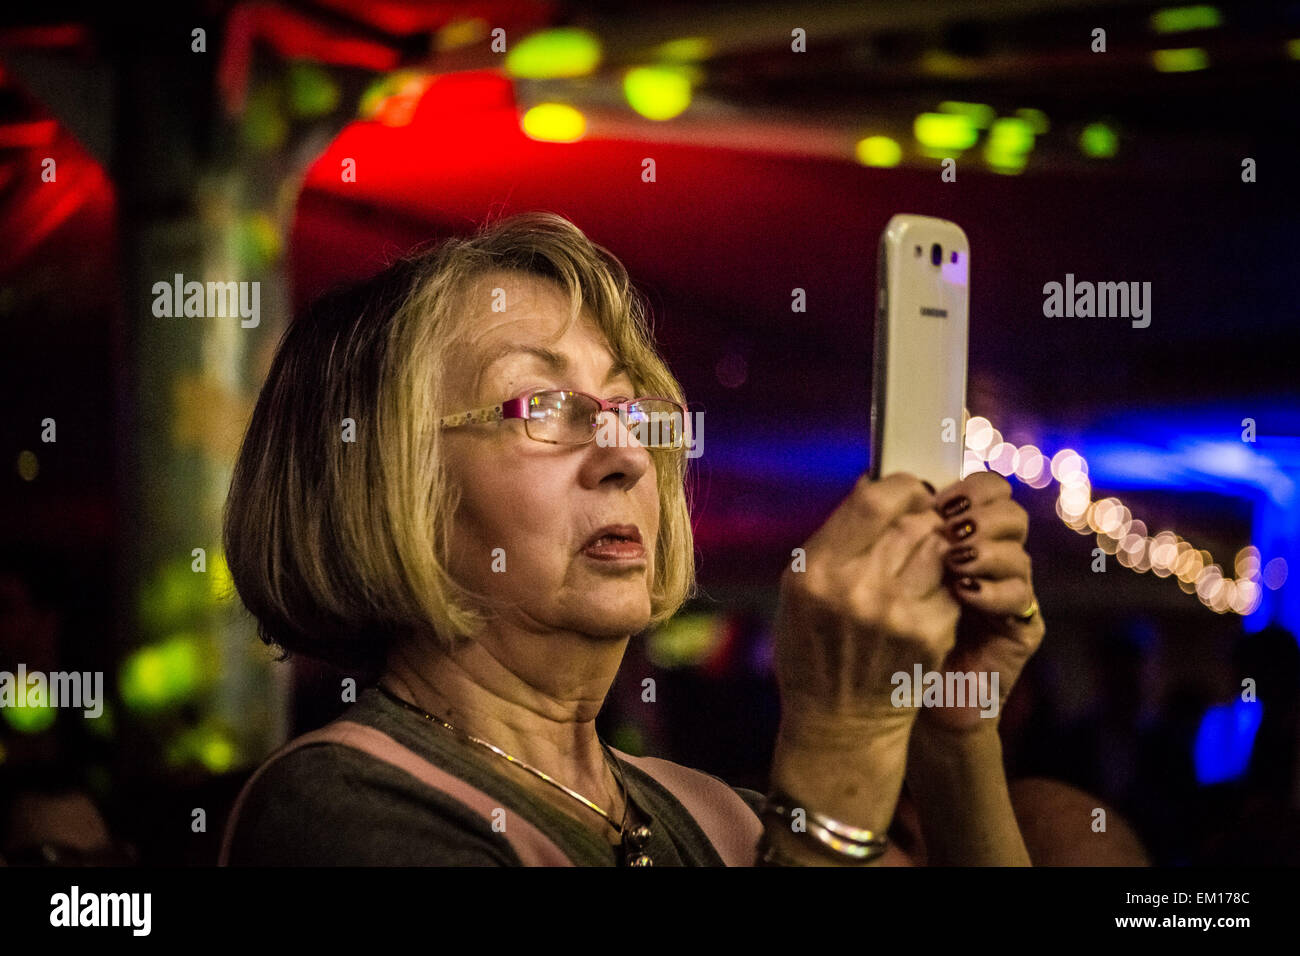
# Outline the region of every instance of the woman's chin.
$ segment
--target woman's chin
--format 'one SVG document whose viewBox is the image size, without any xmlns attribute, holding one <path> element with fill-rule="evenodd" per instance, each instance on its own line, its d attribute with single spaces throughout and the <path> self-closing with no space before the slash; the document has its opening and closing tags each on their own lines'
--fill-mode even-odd
<svg viewBox="0 0 1300 956">
<path fill-rule="evenodd" d="M 620 638 L 643 631 L 649 623 L 651 615 L 650 603 L 647 595 L 612 595 L 608 601 L 601 601 L 599 592 L 593 592 L 588 598 L 583 615 L 585 632 L 597 637 Z"/>
</svg>

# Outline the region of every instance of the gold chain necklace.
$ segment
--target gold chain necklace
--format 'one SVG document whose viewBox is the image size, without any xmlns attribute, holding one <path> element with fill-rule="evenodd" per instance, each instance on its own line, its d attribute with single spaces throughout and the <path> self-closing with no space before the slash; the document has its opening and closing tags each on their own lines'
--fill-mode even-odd
<svg viewBox="0 0 1300 956">
<path fill-rule="evenodd" d="M 622 822 L 616 824 L 610 815 L 592 801 L 546 774 L 489 742 L 458 729 L 445 720 L 429 713 L 394 693 L 382 684 L 377 684 L 378 689 L 392 701 L 447 729 L 462 739 L 481 746 L 538 777 L 600 815 L 618 832 L 624 849 L 624 863 L 629 866 L 653 866 L 653 859 L 644 851 L 652 834 L 647 826 L 641 824 L 630 831 L 626 830 L 628 810 L 632 801 L 620 768 L 603 741 L 598 740 L 624 795 L 624 812 Z"/>
</svg>

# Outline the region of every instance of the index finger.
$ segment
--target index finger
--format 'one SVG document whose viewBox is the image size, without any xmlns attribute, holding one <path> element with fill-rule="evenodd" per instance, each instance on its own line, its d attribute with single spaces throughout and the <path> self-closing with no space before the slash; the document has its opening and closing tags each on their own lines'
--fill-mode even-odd
<svg viewBox="0 0 1300 956">
<path fill-rule="evenodd" d="M 891 523 L 904 514 L 931 509 L 934 504 L 934 495 L 919 478 L 908 473 L 897 472 L 873 482 L 867 473 L 859 478 L 852 490 L 808 542 L 808 550 L 826 548 L 850 556 L 867 551 Z"/>
<path fill-rule="evenodd" d="M 977 470 L 963 478 L 946 486 L 938 491 L 935 496 L 936 506 L 941 509 L 959 497 L 965 496 L 972 504 L 977 506 L 1004 498 L 1012 498 L 1011 486 L 1007 479 L 997 472 L 993 471 Z"/>
</svg>

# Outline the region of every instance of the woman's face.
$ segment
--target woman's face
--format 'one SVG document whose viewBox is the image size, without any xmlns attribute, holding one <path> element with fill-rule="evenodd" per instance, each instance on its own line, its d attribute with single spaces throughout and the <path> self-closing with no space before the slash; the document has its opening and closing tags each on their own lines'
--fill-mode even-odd
<svg viewBox="0 0 1300 956">
<path fill-rule="evenodd" d="M 462 490 L 452 541 L 452 574 L 467 587 L 505 601 L 505 619 L 522 629 L 540 633 L 563 629 L 602 638 L 622 638 L 644 629 L 651 613 L 650 593 L 659 523 L 657 476 L 650 452 L 636 443 L 621 423 L 604 423 L 617 429 L 618 441 L 571 446 L 542 443 L 527 437 L 522 419 L 499 423 L 460 426 L 443 431 L 450 478 Z M 493 405 L 535 388 L 569 388 L 610 400 L 637 397 L 627 373 L 618 369 L 602 334 L 586 314 L 559 338 L 571 306 L 560 287 L 539 278 L 499 272 L 488 277 L 473 297 L 469 346 L 450 362 L 447 414 Z M 583 552 L 593 534 L 607 525 L 636 525 L 645 555 L 639 560 L 604 561 Z M 556 368 L 534 353 L 505 350 L 517 347 L 548 348 L 564 363 Z M 491 312 L 491 289 L 504 289 L 507 312 Z"/>
</svg>

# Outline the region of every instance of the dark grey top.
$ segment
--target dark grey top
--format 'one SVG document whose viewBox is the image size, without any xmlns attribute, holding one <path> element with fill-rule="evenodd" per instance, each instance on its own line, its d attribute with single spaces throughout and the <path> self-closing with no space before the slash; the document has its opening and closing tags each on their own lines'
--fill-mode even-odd
<svg viewBox="0 0 1300 956">
<path fill-rule="evenodd" d="M 465 805 L 382 760 L 340 743 L 307 744 L 272 763 L 253 786 L 245 800 L 232 841 L 229 860 L 232 865 L 275 865 L 518 866 L 522 864 L 502 833 L 494 832 L 489 821 Z M 492 768 L 499 758 L 392 701 L 374 688 L 367 688 L 343 718 L 378 729 L 442 769 L 500 801 L 507 813 L 518 813 L 549 838 L 578 866 L 617 866 L 619 851 L 573 819 Z M 649 818 L 652 837 L 646 849 L 657 866 L 721 866 L 722 860 L 684 807 L 651 777 L 622 759 L 616 758 L 633 801 Z M 757 814 L 762 795 L 750 789 L 733 788 Z"/>
</svg>

